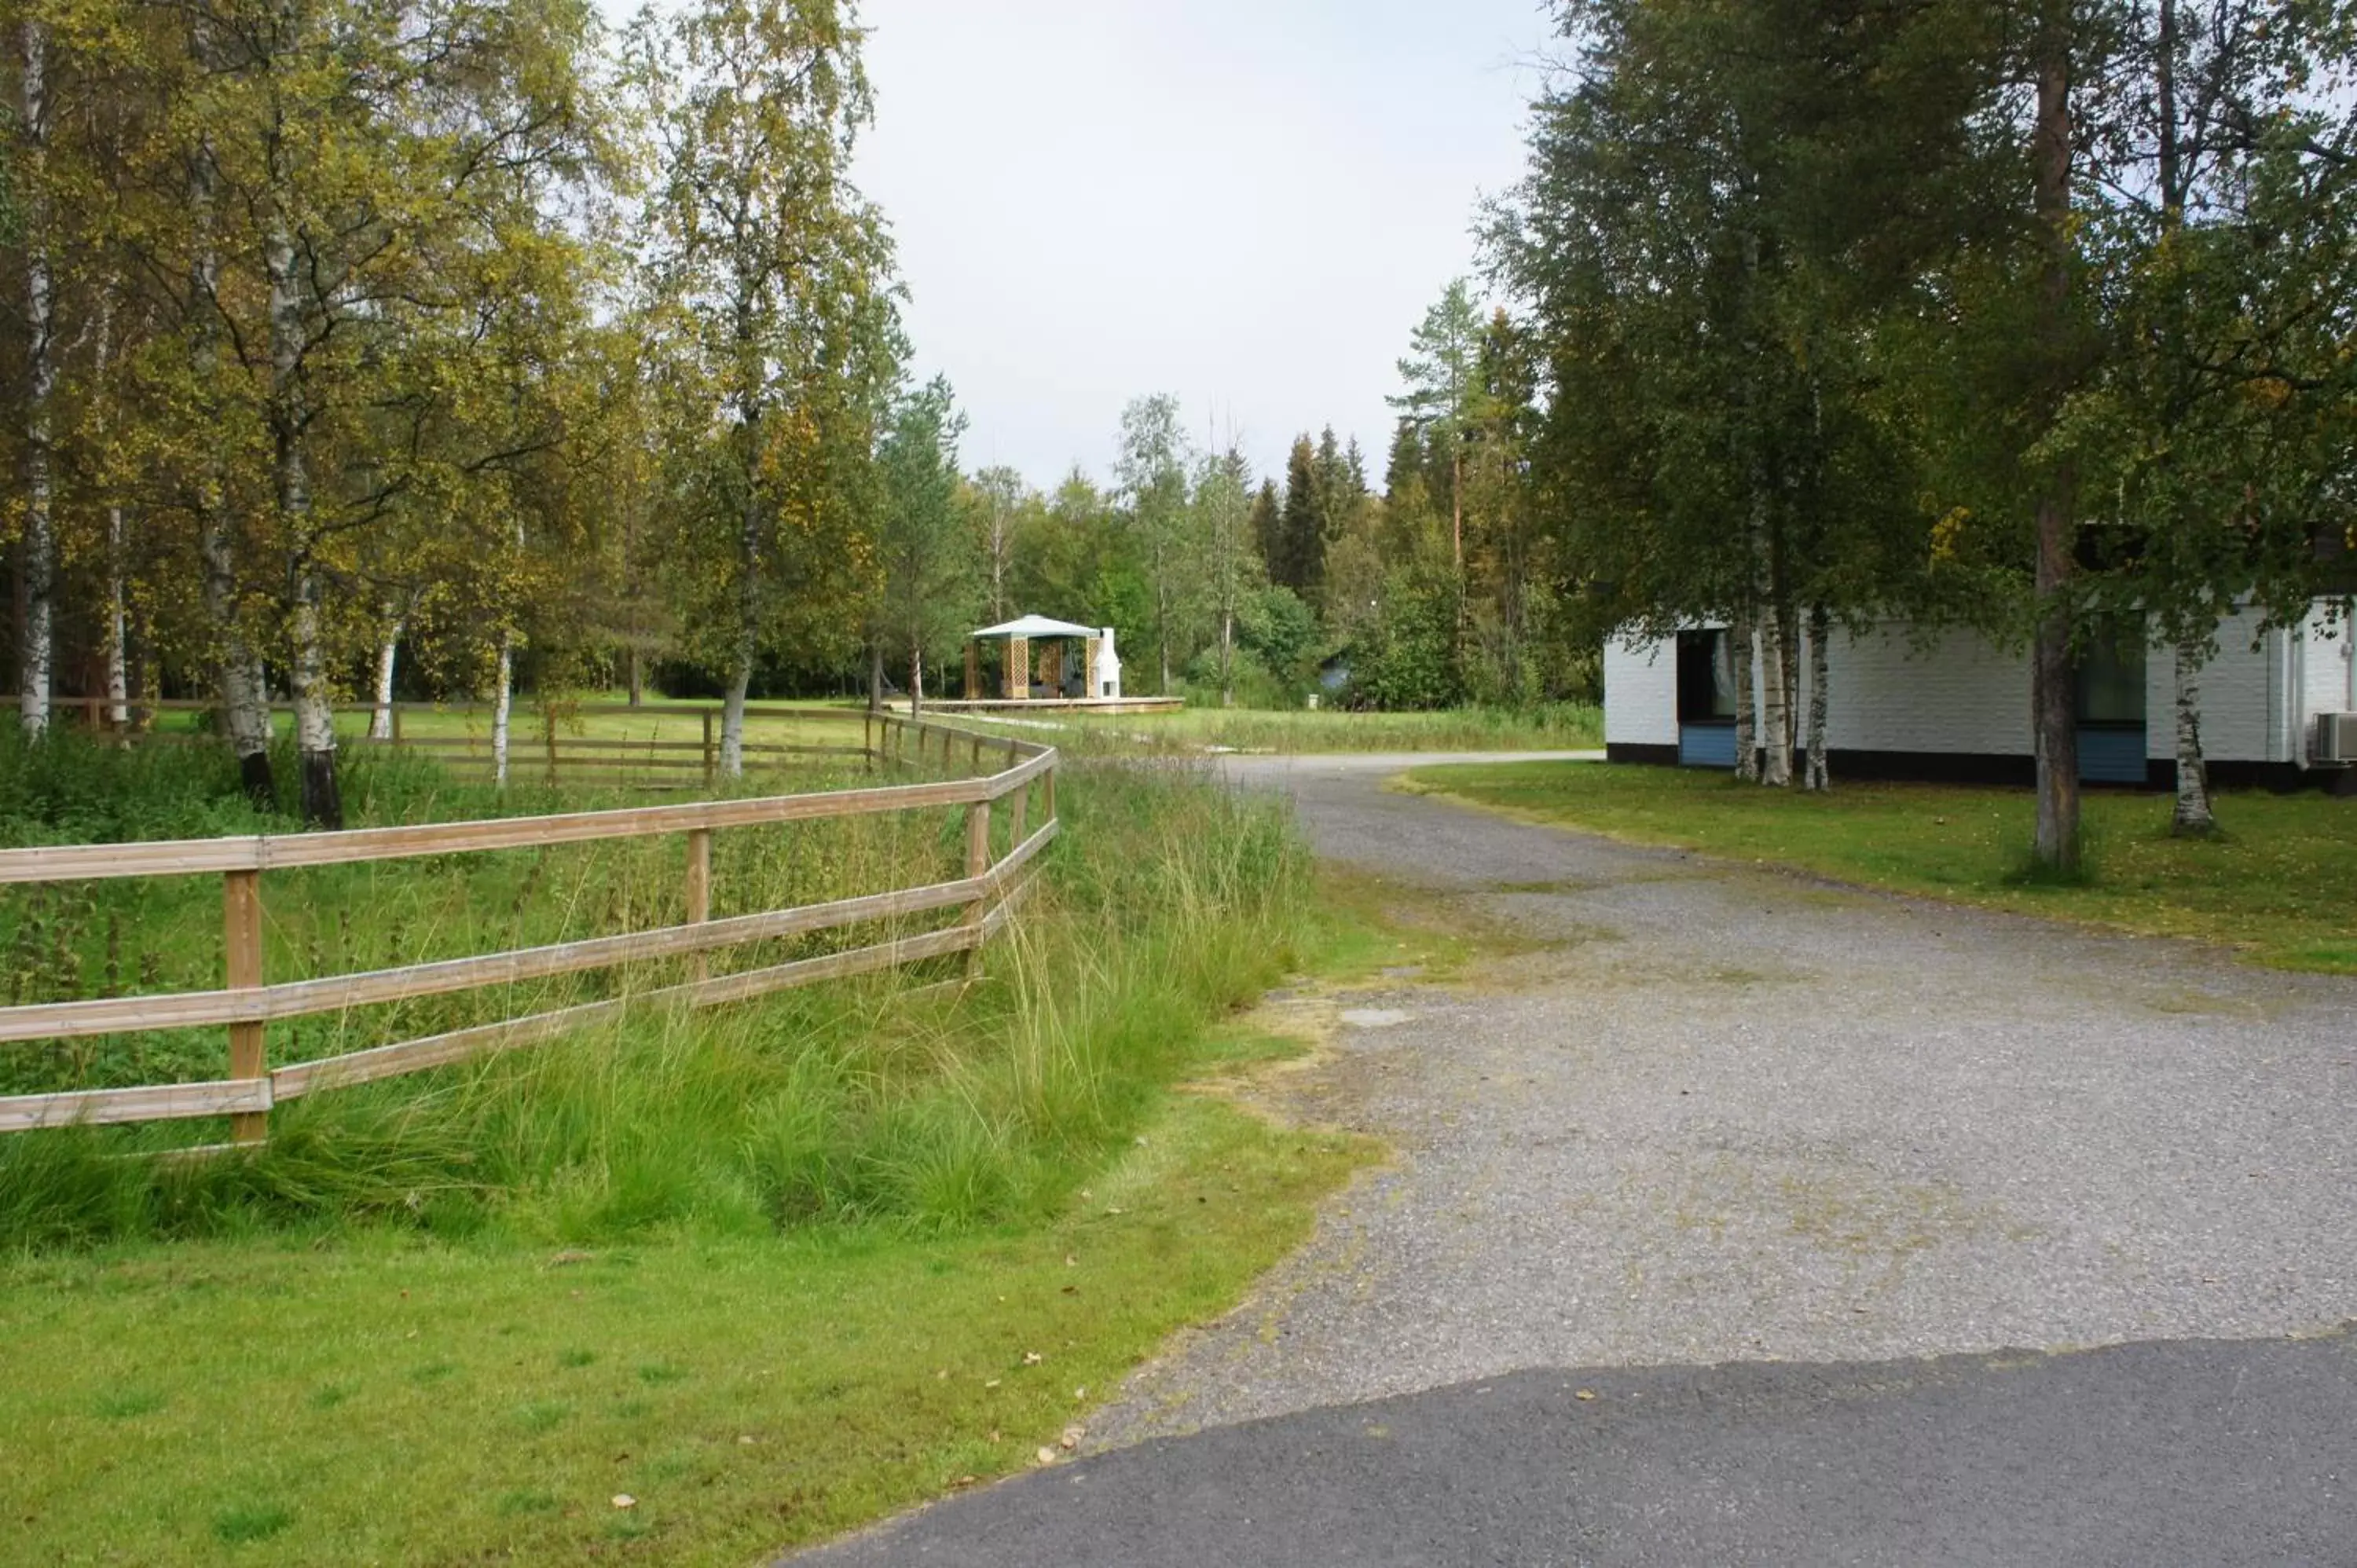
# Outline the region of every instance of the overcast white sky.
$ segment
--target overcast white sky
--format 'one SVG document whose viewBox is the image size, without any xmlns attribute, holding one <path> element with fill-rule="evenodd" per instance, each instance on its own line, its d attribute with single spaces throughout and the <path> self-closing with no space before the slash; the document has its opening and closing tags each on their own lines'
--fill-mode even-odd
<svg viewBox="0 0 2357 1568">
<path fill-rule="evenodd" d="M 1361 441 L 1378 475 L 1393 417 L 1385 403 L 1408 333 L 1450 277 L 1471 269 L 1474 204 L 1519 177 L 1525 107 L 1538 84 L 1528 65 L 1549 32 L 1541 0 L 866 0 L 877 120 L 858 158 L 857 177 L 894 225 L 920 374 L 947 373 L 972 421 L 963 455 L 968 468 L 1005 462 L 1048 488 L 1076 462 L 1102 478 L 1111 467 L 1122 405 L 1144 392 L 1176 392 L 1195 437 L 1234 435 L 1261 474 L 1279 467 L 1293 434 L 1329 424 Z"/>
</svg>

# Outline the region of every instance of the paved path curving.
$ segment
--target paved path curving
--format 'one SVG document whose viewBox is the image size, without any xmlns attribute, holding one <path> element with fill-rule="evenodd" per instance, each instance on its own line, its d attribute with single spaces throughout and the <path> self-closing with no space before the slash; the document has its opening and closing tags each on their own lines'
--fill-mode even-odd
<svg viewBox="0 0 2357 1568">
<path fill-rule="evenodd" d="M 1727 1563 L 2357 1563 L 2357 1349 L 2336 1331 L 2357 1312 L 2357 983 L 2242 968 L 2208 950 L 1856 891 L 1505 820 L 1384 788 L 1406 759 L 1232 760 L 1240 784 L 1290 790 L 1319 853 L 1395 883 L 1404 899 L 1475 924 L 1507 951 L 1469 985 L 1396 984 L 1354 998 L 1332 1059 L 1290 1080 L 1294 1112 L 1380 1133 L 1399 1155 L 1338 1201 L 1311 1243 L 1235 1314 L 1174 1349 L 1092 1422 L 1092 1457 L 938 1508 L 824 1555 L 849 1562 Z"/>
</svg>

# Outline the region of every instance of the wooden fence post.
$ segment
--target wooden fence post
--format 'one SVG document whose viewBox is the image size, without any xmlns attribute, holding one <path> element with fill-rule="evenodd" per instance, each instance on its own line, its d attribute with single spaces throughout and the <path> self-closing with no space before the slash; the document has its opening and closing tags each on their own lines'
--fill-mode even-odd
<svg viewBox="0 0 2357 1568">
<path fill-rule="evenodd" d="M 716 759 L 714 747 L 711 710 L 707 708 L 701 711 L 702 733 L 702 763 L 705 787 L 708 789 L 714 785 L 716 772 Z"/>
<path fill-rule="evenodd" d="M 264 952 L 259 871 L 235 870 L 223 873 L 225 985 L 230 990 L 255 989 L 264 983 Z M 229 1077 L 233 1079 L 263 1079 L 267 1072 L 265 1025 L 254 1022 L 231 1024 L 229 1029 Z M 267 1140 L 267 1112 L 237 1113 L 231 1116 L 231 1141 L 241 1144 L 258 1144 Z"/>
<path fill-rule="evenodd" d="M 982 736 L 977 733 L 972 743 L 970 766 L 974 771 L 979 772 L 981 766 L 984 743 Z"/>
<path fill-rule="evenodd" d="M 863 751 L 864 768 L 866 772 L 872 773 L 876 770 L 877 757 L 873 714 L 863 714 Z"/>
<path fill-rule="evenodd" d="M 690 830 L 687 836 L 688 857 L 685 882 L 685 921 L 690 924 L 704 923 L 710 918 L 711 868 L 710 860 L 712 831 L 706 827 Z M 692 958 L 691 968 L 695 979 L 705 979 L 709 972 L 706 956 L 700 953 Z"/>
<path fill-rule="evenodd" d="M 1009 835 L 1010 854 L 1021 845 L 1027 835 L 1030 786 L 1028 782 L 1009 796 L 1010 820 Z"/>
<path fill-rule="evenodd" d="M 990 868 L 990 803 L 985 800 L 968 807 L 966 857 L 966 874 L 969 878 L 984 875 Z M 978 929 L 987 918 L 989 898 L 985 892 L 977 896 L 963 923 Z M 982 950 L 979 942 L 968 953 L 967 970 L 970 977 L 978 972 L 982 962 Z"/>
<path fill-rule="evenodd" d="M 1042 775 L 1043 791 L 1043 822 L 1058 821 L 1057 798 L 1057 784 L 1059 767 L 1052 764 Z M 1061 762 L 1060 756 L 1057 760 L 1058 765 Z"/>
<path fill-rule="evenodd" d="M 391 703 L 390 725 L 390 740 L 397 746 L 403 740 L 403 705 L 398 703 Z"/>
</svg>

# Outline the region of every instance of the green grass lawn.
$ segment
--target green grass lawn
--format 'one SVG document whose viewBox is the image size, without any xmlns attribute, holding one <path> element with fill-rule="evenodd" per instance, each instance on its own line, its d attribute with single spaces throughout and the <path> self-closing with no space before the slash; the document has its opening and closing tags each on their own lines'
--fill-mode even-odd
<svg viewBox="0 0 2357 1568">
<path fill-rule="evenodd" d="M 1228 709 L 1198 705 L 1169 713 L 1129 714 L 1046 713 L 1026 719 L 1010 732 L 1076 748 L 1187 752 L 1226 750 L 1285 754 L 1584 749 L 1601 746 L 1601 710 L 1587 704 L 1557 703 L 1527 710 L 1463 709 L 1408 713 Z M 961 715 L 954 721 L 988 728 L 994 715 Z"/>
<path fill-rule="evenodd" d="M 0 1269 L 0 1330 L 12 1370 L 0 1383 L 0 1560 L 17 1563 L 256 1563 L 637 1561 L 743 1564 L 966 1485 L 1028 1466 L 1175 1327 L 1216 1314 L 1306 1234 L 1316 1205 L 1363 1155 L 1350 1139 L 1274 1129 L 1219 1101 L 1169 1098 L 1119 1161 L 1042 1221 L 934 1238 L 885 1228 L 778 1237 L 659 1234 L 580 1250 L 430 1240 L 388 1232 L 270 1236 L 20 1262 Z"/>
<path fill-rule="evenodd" d="M 1538 820 L 1746 861 L 1793 866 L 1845 880 L 2144 933 L 2191 938 L 2230 945 L 2260 964 L 2330 972 L 2357 973 L 2357 801 L 2314 794 L 2222 793 L 2216 806 L 2224 834 L 2209 842 L 2169 835 L 2170 800 L 2152 795 L 2093 790 L 2084 800 L 2092 878 L 2085 886 L 2043 886 L 2021 879 L 2035 804 L 2028 790 L 1908 784 L 1840 784 L 1827 796 L 1765 790 L 1716 772 L 1582 763 L 1417 769 L 1408 784 Z"/>
<path fill-rule="evenodd" d="M 1277 1127 L 1188 1084 L 1247 1068 L 1282 1049 L 1235 1015 L 1280 978 L 1400 961 L 1351 897 L 1322 893 L 1280 808 L 1228 792 L 1200 767 L 1074 765 L 1040 888 L 963 993 L 920 990 L 956 969 L 876 976 L 692 1015 L 649 1006 L 547 1045 L 282 1105 L 259 1152 L 189 1162 L 134 1156 L 222 1134 L 218 1123 L 55 1131 L 0 1137 L 0 1562 L 250 1563 L 645 1560 L 741 1563 L 1031 1462 L 1178 1326 L 1220 1311 L 1308 1230 L 1318 1202 L 1371 1152 L 1355 1139 Z M 265 889 L 276 973 L 674 918 L 679 845 L 651 843 L 645 863 L 534 851 L 384 865 L 389 881 L 274 877 Z M 0 835 L 22 843 L 287 828 L 239 799 L 233 766 L 212 747 L 124 752 L 67 740 L 0 749 Z M 196 877 L 184 900 L 129 882 L 0 901 L 19 990 L 80 988 L 201 983 L 218 961 L 218 887 Z M 955 815 L 929 812 L 880 837 L 732 829 L 715 844 L 718 910 L 899 883 L 959 859 Z M 413 757 L 353 768 L 357 821 L 580 802 L 455 783 Z M 221 1042 L 190 1031 L 185 1063 L 119 1041 L 84 1059 L 28 1045 L 0 1058 L 23 1086 L 218 1069 Z M 272 1026 L 274 1060 L 326 1047 L 340 1020 L 319 1038 Z M 537 992 L 482 1000 L 511 1010 L 554 1000 Z"/>
</svg>

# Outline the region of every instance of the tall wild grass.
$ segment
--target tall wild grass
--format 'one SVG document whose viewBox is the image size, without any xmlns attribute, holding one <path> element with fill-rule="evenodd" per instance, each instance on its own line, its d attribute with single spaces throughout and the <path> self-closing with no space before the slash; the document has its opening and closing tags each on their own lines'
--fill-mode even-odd
<svg viewBox="0 0 2357 1568">
<path fill-rule="evenodd" d="M 645 1004 L 611 1026 L 412 1079 L 315 1095 L 274 1112 L 271 1142 L 259 1152 L 178 1161 L 156 1153 L 208 1134 L 202 1126 L 61 1131 L 0 1139 L 0 1248 L 43 1249 L 283 1229 L 328 1232 L 370 1224 L 583 1246 L 658 1230 L 733 1234 L 822 1224 L 967 1228 L 1036 1215 L 1087 1179 L 1186 1066 L 1205 1022 L 1244 1001 L 1292 964 L 1308 923 L 1307 862 L 1279 806 L 1234 796 L 1187 767 L 1068 767 L 1060 793 L 1065 831 L 1012 935 L 990 949 L 982 979 L 958 994 L 930 987 L 963 972 L 958 961 L 695 1014 Z M 729 833 L 716 839 L 716 881 L 726 898 L 798 900 L 877 887 L 921 869 L 956 875 L 959 828 L 944 814 L 826 824 L 836 835 L 749 834 L 731 860 Z M 451 908 L 490 898 L 490 926 L 541 906 L 608 918 L 601 899 L 619 898 L 630 924 L 654 924 L 679 879 L 673 865 L 588 862 L 545 872 L 519 906 L 511 886 L 439 870 Z M 141 810 L 182 822 L 231 810 L 156 762 L 131 762 L 182 792 Z M 326 907 L 369 890 L 323 882 L 302 920 L 382 925 L 382 911 Z M 440 788 L 426 770 L 389 782 L 370 812 L 414 809 L 417 789 Z M 609 980 L 626 993 L 660 974 Z"/>
</svg>

